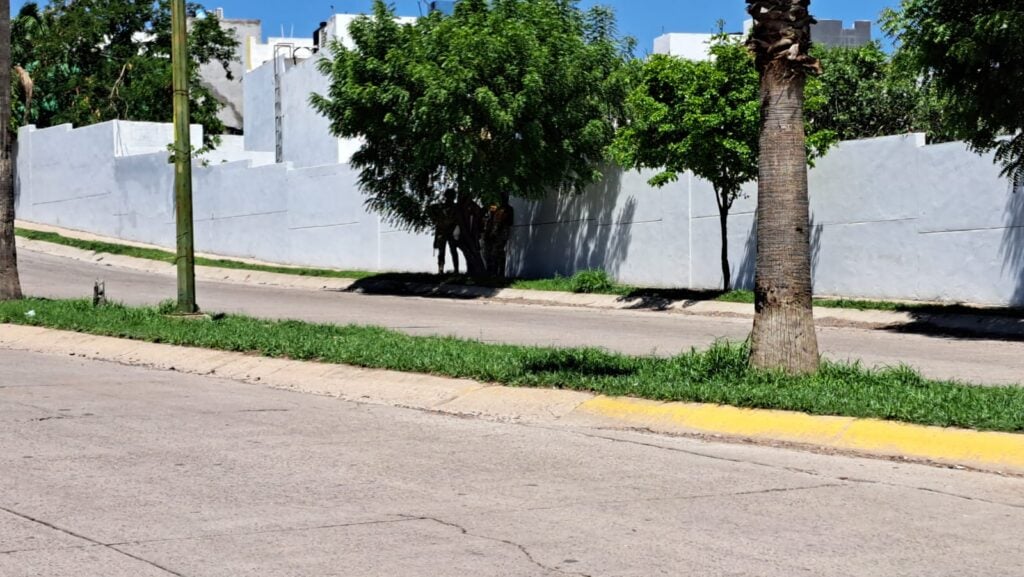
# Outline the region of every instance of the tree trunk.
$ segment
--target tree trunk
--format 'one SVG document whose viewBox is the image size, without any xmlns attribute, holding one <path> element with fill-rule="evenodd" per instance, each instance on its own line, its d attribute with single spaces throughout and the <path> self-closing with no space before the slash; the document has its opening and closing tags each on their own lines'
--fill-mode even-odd
<svg viewBox="0 0 1024 577">
<path fill-rule="evenodd" d="M 467 275 L 473 277 L 483 277 L 487 275 L 487 268 L 482 249 L 483 221 L 483 211 L 475 202 L 467 200 L 460 200 L 457 204 L 455 209 L 459 231 L 456 245 L 465 257 Z"/>
<path fill-rule="evenodd" d="M 12 153 L 12 134 L 10 129 L 11 39 L 10 4 L 9 0 L 0 0 L 0 89 L 0 147 L 0 300 L 18 299 L 22 297 L 17 265 L 15 238 L 14 189 Z"/>
<path fill-rule="evenodd" d="M 504 278 L 507 273 L 507 260 L 508 246 L 514 219 L 514 211 L 506 196 L 501 206 L 493 207 L 489 212 L 485 228 L 484 243 L 488 276 L 496 278 Z"/>
<path fill-rule="evenodd" d="M 762 71 L 762 122 L 757 217 L 757 252 L 755 286 L 755 316 L 752 336 L 751 365 L 758 368 L 779 368 L 795 375 L 815 372 L 820 364 L 813 318 L 808 188 L 803 111 L 805 76 L 790 69 L 779 59 L 767 64 Z"/>
<path fill-rule="evenodd" d="M 716 190 L 715 192 L 719 212 L 721 245 L 721 263 L 723 279 L 723 292 L 728 292 L 732 289 L 731 278 L 731 268 L 729 258 L 728 233 L 728 218 L 731 204 L 724 194 Z"/>
<path fill-rule="evenodd" d="M 466 274 L 471 277 L 481 278 L 487 276 L 487 267 L 482 254 L 479 237 L 472 237 L 460 236 L 456 244 L 459 249 L 465 258 Z"/>
</svg>

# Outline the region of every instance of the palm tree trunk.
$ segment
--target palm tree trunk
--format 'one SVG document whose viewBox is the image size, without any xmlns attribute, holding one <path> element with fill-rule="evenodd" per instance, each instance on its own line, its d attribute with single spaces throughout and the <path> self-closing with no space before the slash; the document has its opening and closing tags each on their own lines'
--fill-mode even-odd
<svg viewBox="0 0 1024 577">
<path fill-rule="evenodd" d="M 12 150 L 12 136 L 10 128 L 11 104 L 10 106 L 11 43 L 10 0 L 0 0 L 0 300 L 18 299 L 22 297 L 17 265 L 15 238 L 14 192 Z"/>
<path fill-rule="evenodd" d="M 803 109 L 805 76 L 794 73 L 779 61 L 772 61 L 762 72 L 762 123 L 757 218 L 757 253 L 755 283 L 755 316 L 752 336 L 751 365 L 760 368 L 777 368 L 796 374 L 815 372 L 820 364 L 813 318 L 808 188 Z"/>
</svg>

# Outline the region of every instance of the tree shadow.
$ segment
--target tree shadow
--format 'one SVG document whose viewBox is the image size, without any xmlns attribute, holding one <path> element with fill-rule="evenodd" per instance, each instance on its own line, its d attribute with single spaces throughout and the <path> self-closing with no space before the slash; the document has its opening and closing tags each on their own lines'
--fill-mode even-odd
<svg viewBox="0 0 1024 577">
<path fill-rule="evenodd" d="M 912 323 L 891 327 L 891 331 L 954 339 L 991 340 L 1024 342 L 1024 305 L 1024 182 L 1009 183 L 1007 204 L 1004 214 L 1005 225 L 1000 250 L 1003 274 L 1012 277 L 1015 283 L 1014 291 L 1010 298 L 1010 308 L 981 308 L 962 305 L 908 305 L 905 310 L 912 318 Z"/>
<path fill-rule="evenodd" d="M 582 270 L 601 269 L 616 279 L 628 254 L 637 207 L 637 199 L 631 194 L 620 207 L 618 201 L 623 194 L 621 170 L 610 166 L 603 171 L 603 179 L 579 195 L 551 196 L 545 200 L 534 202 L 517 202 L 515 208 L 516 221 L 510 246 L 508 272 L 512 276 L 526 279 L 558 276 L 570 276 Z"/>
<path fill-rule="evenodd" d="M 1003 273 L 1008 274 L 1016 279 L 1016 284 L 1010 305 L 1017 307 L 1024 306 L 1024 180 L 1018 180 L 1015 182 L 1011 182 L 1009 198 L 1004 216 L 1006 227 L 1004 231 L 1000 251 L 1003 261 Z"/>
<path fill-rule="evenodd" d="M 817 224 L 814 216 L 812 213 L 809 218 L 810 232 L 810 245 L 811 267 L 812 289 L 813 292 L 814 282 L 817 276 L 817 272 L 820 258 L 821 246 L 821 239 L 824 228 L 824 225 Z"/>
<path fill-rule="evenodd" d="M 684 308 L 702 301 L 714 300 L 724 294 L 721 290 L 666 289 L 660 288 L 638 288 L 618 298 L 618 302 L 630 303 L 626 310 L 640 310 L 663 311 L 674 305 L 681 303 Z"/>
<path fill-rule="evenodd" d="M 739 289 L 753 290 L 754 284 L 756 270 L 757 248 L 757 231 L 756 213 L 745 243 L 745 249 L 739 267 L 735 270 L 734 277 L 734 288 Z"/>
<path fill-rule="evenodd" d="M 591 377 L 623 377 L 636 375 L 640 369 L 636 363 L 629 359 L 609 356 L 601 351 L 595 351 L 599 354 L 588 354 L 587 349 L 565 349 L 549 351 L 540 358 L 528 360 L 523 367 L 524 372 L 538 376 L 555 376 L 561 373 L 570 373 L 574 376 L 579 375 Z"/>
<path fill-rule="evenodd" d="M 345 292 L 376 295 L 399 296 L 469 300 L 492 297 L 499 291 L 510 286 L 517 279 L 509 278 L 479 278 L 462 275 L 440 275 L 425 273 L 382 273 L 357 280 L 341 292 Z"/>
<path fill-rule="evenodd" d="M 1013 314 L 1017 311 L 1002 311 L 990 314 L 978 314 L 977 310 L 962 313 L 952 313 L 940 305 L 933 308 L 927 307 L 909 313 L 913 321 L 909 323 L 895 325 L 884 329 L 890 332 L 948 339 L 1017 342 L 1024 342 L 1024 318 Z"/>
</svg>

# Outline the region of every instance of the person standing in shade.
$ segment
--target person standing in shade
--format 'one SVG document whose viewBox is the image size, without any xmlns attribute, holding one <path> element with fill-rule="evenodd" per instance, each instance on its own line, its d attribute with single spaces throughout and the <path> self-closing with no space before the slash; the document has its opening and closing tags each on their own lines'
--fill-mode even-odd
<svg viewBox="0 0 1024 577">
<path fill-rule="evenodd" d="M 460 230 L 458 225 L 456 212 L 455 191 L 450 189 L 445 192 L 444 199 L 442 203 L 432 205 L 430 209 L 430 216 L 435 227 L 433 247 L 437 256 L 438 274 L 443 276 L 446 263 L 446 252 L 450 251 L 454 268 L 454 274 L 460 274 L 460 264 L 457 246 Z"/>
</svg>

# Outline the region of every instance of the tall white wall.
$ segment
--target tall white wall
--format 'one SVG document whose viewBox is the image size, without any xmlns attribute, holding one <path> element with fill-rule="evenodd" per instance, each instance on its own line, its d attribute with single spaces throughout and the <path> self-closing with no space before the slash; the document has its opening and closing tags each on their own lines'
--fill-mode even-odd
<svg viewBox="0 0 1024 577">
<path fill-rule="evenodd" d="M 346 163 L 299 170 L 290 164 L 273 164 L 273 153 L 245 151 L 238 140 L 225 136 L 226 145 L 209 155 L 206 166 L 198 162 L 194 167 L 194 213 L 197 251 L 315 266 L 340 266 L 374 269 L 389 268 L 380 259 L 381 252 L 392 255 L 395 270 L 432 270 L 431 241 L 389 228 L 363 209 L 361 195 L 355 187 L 356 177 Z M 168 126 L 114 121 L 73 130 L 68 125 L 46 129 L 23 128 L 19 135 L 17 198 L 17 218 L 169 247 L 174 246 L 173 170 L 166 148 L 174 136 Z M 194 127 L 194 138 L 201 139 L 201 129 Z"/>
<path fill-rule="evenodd" d="M 1024 305 L 1024 190 L 1015 191 L 989 157 L 972 154 L 961 142 L 926 147 L 920 134 L 841 143 L 810 172 L 813 261 L 816 293 L 852 297 L 913 299 Z M 434 269 L 431 237 L 406 233 L 367 212 L 351 166 L 337 162 L 303 168 L 293 163 L 269 164 L 265 152 L 246 151 L 235 141 L 217 162 L 195 168 L 196 247 L 201 251 L 293 264 L 351 269 L 428 271 Z M 689 174 L 659 190 L 646 184 L 650 175 L 609 169 L 603 181 L 583 195 L 531 203 L 517 202 L 509 272 L 525 276 L 568 275 L 585 268 L 603 268 L 625 283 L 713 290 L 721 284 L 718 216 L 710 184 Z M 172 171 L 165 146 L 172 136 L 168 126 L 113 122 L 72 130 L 67 125 L 43 130 L 23 129 L 19 135 L 17 208 L 20 219 L 173 247 Z M 750 183 L 729 218 L 729 240 L 733 277 L 738 286 L 752 285 L 755 251 L 756 184 Z"/>
</svg>

